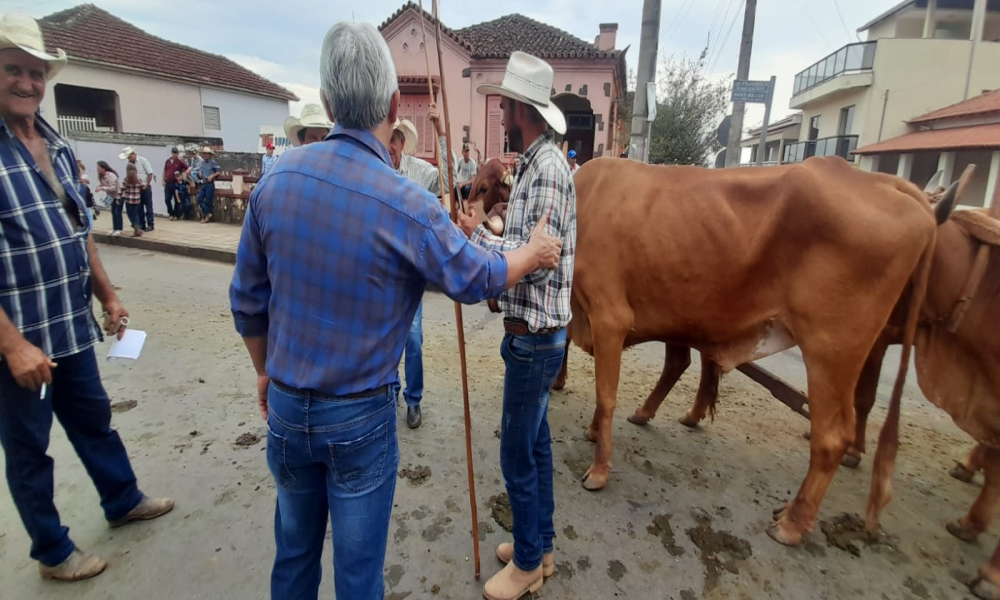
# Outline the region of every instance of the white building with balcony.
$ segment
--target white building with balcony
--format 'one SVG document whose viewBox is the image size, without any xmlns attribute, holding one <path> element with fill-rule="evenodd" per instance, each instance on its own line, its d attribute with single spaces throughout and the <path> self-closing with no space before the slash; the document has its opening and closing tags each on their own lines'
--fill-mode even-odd
<svg viewBox="0 0 1000 600">
<path fill-rule="evenodd" d="M 855 150 L 912 132 L 911 121 L 935 110 L 964 101 L 1000 87 L 1000 0 L 905 0 L 858 29 L 867 36 L 864 42 L 849 44 L 809 66 L 795 77 L 790 107 L 801 111 L 800 131 L 797 142 L 782 144 L 781 162 L 799 162 L 810 156 L 839 155 L 850 161 L 858 160 Z M 890 158 L 881 161 L 866 160 L 865 165 L 894 173 L 898 170 Z"/>
</svg>

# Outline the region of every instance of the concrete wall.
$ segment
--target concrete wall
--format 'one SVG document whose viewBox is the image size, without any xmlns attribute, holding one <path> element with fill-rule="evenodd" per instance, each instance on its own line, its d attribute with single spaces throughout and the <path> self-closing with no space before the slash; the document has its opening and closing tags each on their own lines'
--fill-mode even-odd
<svg viewBox="0 0 1000 600">
<path fill-rule="evenodd" d="M 869 41 L 884 38 L 891 38 L 896 36 L 896 19 L 886 19 L 876 24 L 867 30 L 867 36 L 866 41 Z"/>
<path fill-rule="evenodd" d="M 894 36 L 886 36 L 888 37 L 918 39 L 923 37 L 924 21 L 917 19 L 901 19 L 896 22 L 896 30 Z"/>
<path fill-rule="evenodd" d="M 200 102 L 197 113 L 200 119 L 203 115 L 202 106 L 218 107 L 220 111 L 221 130 L 213 130 L 205 129 L 205 135 L 221 137 L 228 152 L 256 152 L 259 145 L 260 126 L 265 125 L 281 125 L 289 113 L 288 101 L 283 100 L 254 96 L 212 88 L 202 87 L 200 91 Z"/>
<path fill-rule="evenodd" d="M 982 151 L 978 152 L 957 152 L 951 180 L 957 181 L 968 164 L 976 164 L 976 170 L 959 204 L 982 207 L 986 192 L 992 151 Z"/>
<path fill-rule="evenodd" d="M 83 161 L 90 177 L 92 189 L 98 185 L 99 179 L 97 172 L 97 161 L 102 160 L 106 162 L 118 173 L 121 178 L 125 177 L 126 161 L 118 158 L 123 145 L 114 143 L 96 142 L 67 139 L 77 158 Z M 170 146 L 149 146 L 132 144 L 137 154 L 148 159 L 154 171 L 155 178 L 152 184 L 152 191 L 154 210 L 155 215 L 167 215 L 163 194 L 162 171 L 166 160 L 170 157 Z M 106 226 L 110 229 L 110 220 L 98 223 L 101 228 Z"/>
<path fill-rule="evenodd" d="M 802 122 L 799 134 L 799 140 L 803 141 L 809 139 L 810 121 L 815 116 L 820 115 L 819 139 L 838 135 L 841 109 L 854 105 L 855 109 L 853 121 L 853 129 L 847 134 L 860 134 L 868 109 L 869 88 L 855 88 L 838 94 L 825 97 L 805 107 L 802 112 Z"/>
<path fill-rule="evenodd" d="M 117 92 L 123 132 L 195 136 L 204 135 L 201 116 L 200 92 L 198 87 L 129 73 L 91 67 L 69 62 L 47 87 L 47 92 L 42 104 L 43 116 L 54 125 L 56 111 L 53 85 L 66 84 Z"/>
<path fill-rule="evenodd" d="M 914 160 L 911 172 L 910 181 L 917 185 L 921 190 L 925 186 L 938 170 L 938 163 L 940 154 L 937 152 L 920 152 L 914 154 Z"/>
</svg>

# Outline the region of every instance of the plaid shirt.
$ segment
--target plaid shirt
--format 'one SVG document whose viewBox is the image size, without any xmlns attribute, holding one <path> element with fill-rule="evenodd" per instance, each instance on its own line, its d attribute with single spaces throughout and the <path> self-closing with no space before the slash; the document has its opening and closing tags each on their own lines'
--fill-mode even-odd
<svg viewBox="0 0 1000 600">
<path fill-rule="evenodd" d="M 142 185 L 138 183 L 136 184 L 129 184 L 123 180 L 121 186 L 120 198 L 124 200 L 128 204 L 141 204 L 141 199 Z"/>
<path fill-rule="evenodd" d="M 503 239 L 495 236 L 482 226 L 478 226 L 471 237 L 471 241 L 488 249 L 503 251 L 513 250 L 527 243 L 533 228 L 542 215 L 549 215 L 549 233 L 562 240 L 563 245 L 559 268 L 537 271 L 528 275 L 513 288 L 500 295 L 499 306 L 507 316 L 526 320 L 529 330 L 565 327 L 571 321 L 570 296 L 573 275 L 576 235 L 576 200 L 574 183 L 566 161 L 547 133 L 536 139 L 522 155 L 514 185 L 511 191 Z"/>
<path fill-rule="evenodd" d="M 414 182 L 399 176 L 392 168 L 387 148 L 370 133 L 347 129 L 336 125 L 324 142 L 287 150 L 251 193 L 229 296 L 237 331 L 244 337 L 268 336 L 267 374 L 286 385 L 337 396 L 359 393 L 399 381 L 398 367 L 406 336 L 428 281 L 456 300 L 471 304 L 499 294 L 506 285 L 507 263 L 503 255 L 474 246 L 454 224 L 436 198 Z"/>
<path fill-rule="evenodd" d="M 27 149 L 0 118 L 0 306 L 24 337 L 52 359 L 73 355 L 92 346 L 102 338 L 92 307 L 92 285 L 87 241 L 90 227 L 84 200 L 79 194 L 78 175 L 75 157 L 66 142 L 41 117 L 35 116 L 36 128 L 45 140 L 54 170 L 68 198 L 78 209 L 83 228 L 76 227 L 67 215 L 62 201 Z"/>
</svg>

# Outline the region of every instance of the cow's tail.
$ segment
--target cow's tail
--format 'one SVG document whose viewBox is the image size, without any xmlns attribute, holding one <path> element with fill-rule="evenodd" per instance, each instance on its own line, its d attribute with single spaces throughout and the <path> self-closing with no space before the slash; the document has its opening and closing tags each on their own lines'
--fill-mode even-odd
<svg viewBox="0 0 1000 600">
<path fill-rule="evenodd" d="M 925 248 L 911 281 L 910 288 L 911 292 L 908 303 L 900 363 L 885 422 L 880 433 L 872 474 L 871 486 L 866 511 L 866 529 L 869 534 L 875 534 L 878 530 L 881 511 L 892 498 L 892 483 L 898 444 L 901 397 L 904 388 L 921 309 L 928 285 L 936 238 L 935 236 Z"/>
</svg>

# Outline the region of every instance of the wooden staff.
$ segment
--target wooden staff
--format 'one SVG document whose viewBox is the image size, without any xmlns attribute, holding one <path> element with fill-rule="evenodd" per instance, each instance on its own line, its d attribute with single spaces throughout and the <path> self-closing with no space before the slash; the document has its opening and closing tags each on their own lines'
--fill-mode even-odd
<svg viewBox="0 0 1000 600">
<path fill-rule="evenodd" d="M 467 370 L 462 305 L 458 302 L 454 303 L 459 348 L 463 399 L 465 436 L 468 479 L 472 520 L 472 538 L 474 549 L 474 573 L 477 581 L 481 575 L 480 562 L 477 503 L 475 489 L 471 428 L 471 417 Z M 435 154 L 438 158 L 438 171 L 443 203 L 446 191 L 444 183 L 444 176 L 441 170 L 442 163 L 447 168 L 449 176 L 449 185 L 447 189 L 452 220 L 457 224 L 457 202 L 451 197 L 454 190 L 454 173 L 450 163 L 452 152 L 450 140 L 450 122 L 448 113 L 440 35 L 441 29 L 436 0 L 432 0 L 438 56 L 442 115 L 444 120 L 447 158 L 440 157 L 439 140 L 435 139 Z M 422 0 L 418 0 L 428 77 L 428 84 L 431 98 L 434 97 L 429 58 L 423 15 Z"/>
</svg>

